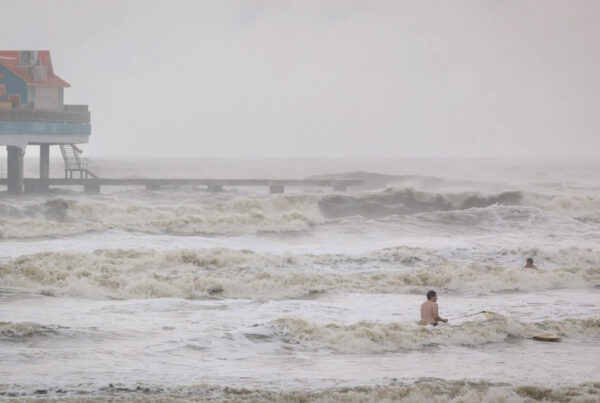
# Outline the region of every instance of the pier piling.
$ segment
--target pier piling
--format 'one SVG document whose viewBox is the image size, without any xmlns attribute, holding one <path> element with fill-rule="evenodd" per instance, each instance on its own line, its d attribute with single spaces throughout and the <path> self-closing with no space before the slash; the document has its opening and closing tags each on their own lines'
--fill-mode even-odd
<svg viewBox="0 0 600 403">
<path fill-rule="evenodd" d="M 50 144 L 40 144 L 40 157 L 39 174 L 40 180 L 38 185 L 36 191 L 44 192 L 48 192 L 49 188 L 49 168 Z"/>
<path fill-rule="evenodd" d="M 276 184 L 278 185 L 270 185 L 269 188 L 269 192 L 272 194 L 283 194 L 284 192 L 284 186 L 282 185 Z"/>
<path fill-rule="evenodd" d="M 207 188 L 208 191 L 214 193 L 222 192 L 223 190 L 223 186 L 218 184 L 214 184 L 212 185 L 208 185 Z"/>
<path fill-rule="evenodd" d="M 24 187 L 24 178 L 23 163 L 24 151 L 19 147 L 11 146 L 7 146 L 7 189 L 9 194 L 19 194 L 23 193 Z"/>
</svg>

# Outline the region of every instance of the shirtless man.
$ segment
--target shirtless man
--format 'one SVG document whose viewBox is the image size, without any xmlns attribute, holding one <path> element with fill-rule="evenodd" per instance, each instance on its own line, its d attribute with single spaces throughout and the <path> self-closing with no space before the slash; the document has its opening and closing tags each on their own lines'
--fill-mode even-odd
<svg viewBox="0 0 600 403">
<path fill-rule="evenodd" d="M 427 292 L 427 300 L 421 306 L 421 320 L 418 324 L 425 325 L 431 324 L 436 327 L 439 321 L 446 323 L 448 320 L 440 317 L 438 313 L 437 295 L 435 291 L 431 290 Z"/>
<path fill-rule="evenodd" d="M 523 268 L 537 269 L 537 267 L 534 263 L 532 258 L 527 258 L 526 260 L 526 264 Z"/>
</svg>

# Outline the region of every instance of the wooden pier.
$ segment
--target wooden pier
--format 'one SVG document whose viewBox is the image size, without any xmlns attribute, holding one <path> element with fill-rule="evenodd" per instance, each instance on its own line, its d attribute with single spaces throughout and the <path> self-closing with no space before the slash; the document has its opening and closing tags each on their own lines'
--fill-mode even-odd
<svg viewBox="0 0 600 403">
<path fill-rule="evenodd" d="M 206 186 L 208 191 L 219 192 L 225 187 L 238 187 L 242 186 L 267 187 L 271 193 L 283 193 L 286 187 L 329 187 L 336 191 L 345 191 L 348 187 L 362 184 L 361 180 L 243 179 L 200 179 L 102 178 L 98 167 L 86 158 L 82 158 L 78 145 L 88 143 L 91 132 L 91 114 L 87 105 L 64 105 L 63 91 L 71 85 L 54 73 L 49 50 L 0 50 L 0 88 L 6 91 L 0 91 L 0 146 L 6 146 L 7 151 L 6 166 L 6 178 L 0 178 L 0 186 L 5 186 L 7 194 L 36 193 L 47 193 L 52 186 L 56 187 L 79 186 L 89 193 L 100 193 L 102 186 L 141 186 L 153 190 L 165 187 L 192 186 Z M 24 156 L 28 145 L 38 145 L 40 149 L 39 178 L 24 178 Z M 50 146 L 59 146 L 65 165 L 65 178 L 49 178 Z"/>
<path fill-rule="evenodd" d="M 210 192 L 220 192 L 225 187 L 268 187 L 270 194 L 284 193 L 285 187 L 326 187 L 331 188 L 335 191 L 346 191 L 348 187 L 362 185 L 365 181 L 350 179 L 339 179 L 334 180 L 324 179 L 209 179 L 131 178 L 50 178 L 46 179 L 30 178 L 24 178 L 25 193 L 47 192 L 49 187 L 83 186 L 85 193 L 100 193 L 102 186 L 142 186 L 150 190 L 156 190 L 166 187 L 197 186 L 205 186 Z M 7 178 L 0 178 L 0 185 L 7 185 Z"/>
</svg>

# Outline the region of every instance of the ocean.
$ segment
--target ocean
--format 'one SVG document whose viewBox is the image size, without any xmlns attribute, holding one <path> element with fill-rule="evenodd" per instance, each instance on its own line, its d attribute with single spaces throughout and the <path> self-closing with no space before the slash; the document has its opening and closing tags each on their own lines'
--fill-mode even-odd
<svg viewBox="0 0 600 403">
<path fill-rule="evenodd" d="M 82 401 L 328 401 L 495 402 L 567 401 L 598 402 L 600 396 L 600 161 L 563 159 L 383 159 L 114 159 L 97 161 L 103 177 L 280 178 L 328 177 L 365 179 L 365 184 L 340 193 L 326 188 L 286 188 L 285 194 L 269 194 L 266 188 L 226 187 L 218 194 L 201 187 L 164 188 L 106 187 L 100 195 L 82 194 L 79 189 L 56 189 L 49 195 L 0 196 L 0 399 Z M 435 327 L 418 325 L 421 304 L 430 288 L 438 292 L 440 315 L 450 321 Z M 539 342 L 532 337 L 548 333 L 560 336 L 561 342 Z M 26 160 L 27 176 L 36 176 L 35 160 Z M 539 270 L 522 269 L 527 257 L 532 257 Z M 61 161 L 53 161 L 52 174 L 62 176 Z"/>
</svg>

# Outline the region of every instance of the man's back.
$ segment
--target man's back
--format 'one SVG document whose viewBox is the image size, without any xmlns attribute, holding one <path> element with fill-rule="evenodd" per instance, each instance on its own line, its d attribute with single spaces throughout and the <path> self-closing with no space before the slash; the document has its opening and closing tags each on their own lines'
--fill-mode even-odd
<svg viewBox="0 0 600 403">
<path fill-rule="evenodd" d="M 419 323 L 424 325 L 428 324 L 437 323 L 436 319 L 437 315 L 437 303 L 430 300 L 426 300 L 428 301 L 423 302 L 421 306 L 421 320 Z"/>
</svg>

